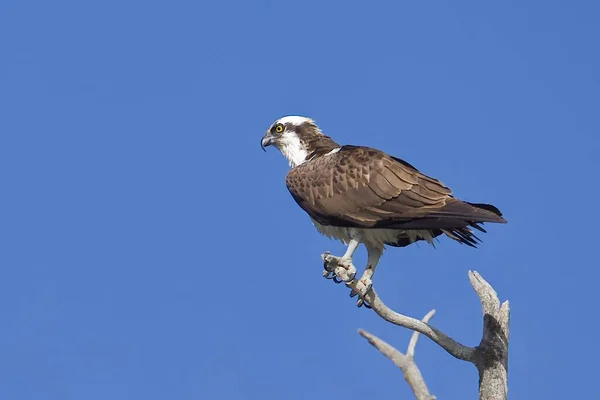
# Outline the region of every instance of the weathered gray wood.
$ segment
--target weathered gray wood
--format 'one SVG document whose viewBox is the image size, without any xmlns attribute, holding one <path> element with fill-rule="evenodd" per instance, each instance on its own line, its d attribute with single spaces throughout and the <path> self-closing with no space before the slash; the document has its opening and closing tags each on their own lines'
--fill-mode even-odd
<svg viewBox="0 0 600 400">
<path fill-rule="evenodd" d="M 384 341 L 373 335 L 363 330 L 359 330 L 359 334 L 364 337 L 384 355 L 390 359 L 398 367 L 403 371 L 405 379 L 413 392 L 417 400 L 435 400 L 435 396 L 431 395 L 419 368 L 414 360 L 415 349 L 419 334 L 418 332 L 414 331 L 408 346 L 406 354 L 402 353 Z M 421 320 L 426 324 L 436 311 L 432 310 Z"/>
<path fill-rule="evenodd" d="M 433 398 L 429 392 L 422 376 L 414 360 L 414 350 L 419 332 L 428 337 L 454 357 L 474 364 L 479 372 L 479 400 L 506 400 L 508 395 L 507 379 L 508 375 L 508 353 L 510 308 L 507 300 L 501 304 L 496 292 L 491 285 L 482 278 L 480 274 L 475 271 L 469 271 L 469 278 L 472 286 L 480 300 L 483 312 L 483 329 L 482 338 L 478 346 L 474 347 L 465 346 L 429 324 L 427 318 L 420 320 L 397 313 L 385 305 L 374 289 L 370 290 L 365 298 L 375 312 L 383 319 L 393 324 L 415 331 L 405 355 L 387 343 L 373 335 L 363 330 L 359 330 L 360 334 L 369 340 L 369 342 L 390 359 L 403 371 L 406 379 L 418 400 Z M 345 265 L 335 268 L 334 272 L 340 279 L 349 280 L 349 271 L 357 271 L 353 265 Z M 346 285 L 356 291 L 360 291 L 362 282 L 353 280 Z"/>
</svg>

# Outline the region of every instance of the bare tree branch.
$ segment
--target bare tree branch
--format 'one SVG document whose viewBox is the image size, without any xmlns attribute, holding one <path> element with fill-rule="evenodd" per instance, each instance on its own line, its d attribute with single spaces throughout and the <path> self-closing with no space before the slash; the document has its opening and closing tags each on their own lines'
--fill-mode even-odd
<svg viewBox="0 0 600 400">
<path fill-rule="evenodd" d="M 407 356 L 414 357 L 414 354 L 419 335 L 419 332 L 415 331 L 414 331 L 409 342 L 409 344 L 407 350 Z M 422 318 L 422 322 L 427 323 L 428 323 L 430 319 L 434 316 L 435 312 L 435 309 L 432 309 Z"/>
<path fill-rule="evenodd" d="M 358 332 L 405 371 L 406 358 L 412 359 L 417 339 L 416 335 L 420 333 L 428 337 L 454 357 L 472 363 L 477 367 L 479 374 L 479 400 L 506 400 L 508 391 L 507 381 L 508 365 L 508 354 L 509 320 L 510 308 L 507 300 L 501 305 L 495 289 L 475 271 L 469 271 L 469 278 L 472 286 L 480 300 L 484 316 L 482 338 L 478 346 L 470 347 L 463 345 L 429 324 L 428 319 L 420 320 L 397 313 L 385 305 L 373 288 L 366 294 L 365 299 L 376 313 L 385 320 L 393 324 L 415 331 L 409 345 L 406 356 L 380 339 L 365 331 Z M 355 266 L 351 265 L 336 267 L 334 273 L 343 280 L 348 280 L 348 271 L 355 271 Z M 356 292 L 364 292 L 364 285 L 356 279 L 346 284 Z M 414 367 L 418 373 L 424 386 L 424 382 L 419 370 L 413 362 Z M 418 397 L 413 385 L 409 382 L 418 399 L 431 397 Z"/>
<path fill-rule="evenodd" d="M 393 324 L 413 330 L 428 337 L 442 347 L 451 355 L 459 359 L 472 362 L 476 349 L 461 344 L 451 338 L 439 330 L 433 327 L 427 323 L 417 319 L 397 313 L 386 306 L 377 294 L 374 288 L 366 294 L 366 299 L 376 313 L 385 320 Z M 354 279 L 348 286 L 357 291 L 362 283 Z"/>
<path fill-rule="evenodd" d="M 501 305 L 496 292 L 489 283 L 484 280 L 478 273 L 469 271 L 469 279 L 480 299 L 484 315 L 483 332 L 482 338 L 475 355 L 474 363 L 479 371 L 480 400 L 507 399 L 508 350 L 509 320 L 510 309 L 508 300 Z"/>
<path fill-rule="evenodd" d="M 368 340 L 370 344 L 377 348 L 383 354 L 391 360 L 398 367 L 402 370 L 405 378 L 417 400 L 434 400 L 436 397 L 431 395 L 426 385 L 423 377 L 419 369 L 414 360 L 414 353 L 419 333 L 414 331 L 409 343 L 408 350 L 405 355 L 384 341 L 373 335 L 363 330 L 359 330 L 359 334 Z M 434 315 L 435 310 L 432 310 L 421 320 L 426 323 Z"/>
</svg>

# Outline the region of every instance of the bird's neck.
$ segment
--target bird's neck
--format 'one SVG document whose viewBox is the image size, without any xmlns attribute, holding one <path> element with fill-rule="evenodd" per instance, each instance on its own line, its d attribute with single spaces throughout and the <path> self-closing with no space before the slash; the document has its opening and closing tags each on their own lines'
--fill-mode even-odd
<svg viewBox="0 0 600 400">
<path fill-rule="evenodd" d="M 319 157 L 337 152 L 342 147 L 328 136 L 322 134 L 307 140 L 307 154 L 306 161 L 311 160 Z"/>
<path fill-rule="evenodd" d="M 287 160 L 290 166 L 293 168 L 305 162 L 307 158 L 308 154 L 307 148 L 306 144 L 301 141 L 296 135 L 285 135 L 282 139 L 277 146 L 281 152 Z"/>
<path fill-rule="evenodd" d="M 341 146 L 326 135 L 320 135 L 307 139 L 301 139 L 296 136 L 291 136 L 285 140 L 280 144 L 280 151 L 285 156 L 288 161 L 289 165 L 293 168 L 306 162 L 327 154 L 336 152 Z"/>
</svg>

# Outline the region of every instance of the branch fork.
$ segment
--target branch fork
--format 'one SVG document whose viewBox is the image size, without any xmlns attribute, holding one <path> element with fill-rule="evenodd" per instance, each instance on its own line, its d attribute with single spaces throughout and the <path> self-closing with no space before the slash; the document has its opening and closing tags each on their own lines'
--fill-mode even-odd
<svg viewBox="0 0 600 400">
<path fill-rule="evenodd" d="M 484 316 L 482 338 L 478 346 L 470 347 L 462 344 L 429 324 L 430 319 L 436 311 L 431 311 L 421 320 L 398 313 L 386 306 L 373 288 L 364 295 L 364 299 L 381 318 L 395 325 L 410 329 L 414 331 L 405 354 L 401 352 L 369 332 L 359 329 L 359 334 L 366 339 L 384 355 L 403 371 L 406 380 L 418 400 L 427 400 L 436 399 L 429 392 L 422 375 L 414 360 L 415 349 L 419 334 L 425 335 L 457 359 L 473 363 L 479 372 L 479 400 L 507 400 L 507 391 L 509 321 L 510 309 L 508 300 L 501 304 L 496 292 L 490 284 L 476 271 L 469 271 L 468 274 L 471 285 L 479 298 Z M 349 278 L 348 270 L 355 274 L 356 269 L 350 261 L 350 265 L 336 266 L 330 271 L 346 282 L 347 286 L 358 292 L 360 282 Z"/>
</svg>

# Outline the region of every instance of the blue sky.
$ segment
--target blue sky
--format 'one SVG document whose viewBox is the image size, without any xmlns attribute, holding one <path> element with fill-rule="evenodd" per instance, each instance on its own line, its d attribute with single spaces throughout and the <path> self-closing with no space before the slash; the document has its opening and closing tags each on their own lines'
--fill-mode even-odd
<svg viewBox="0 0 600 400">
<path fill-rule="evenodd" d="M 433 324 L 467 345 L 478 344 L 481 327 L 480 305 L 467 280 L 467 270 L 476 268 L 512 306 L 509 385 L 512 398 L 564 399 L 590 397 L 599 355 L 596 332 L 598 263 L 595 238 L 600 161 L 598 3 L 590 1 L 420 2 L 288 1 L 9 1 L 0 4 L 0 182 L 2 186 L 0 236 L 0 399 L 202 399 L 411 398 L 401 374 L 355 332 L 362 327 L 404 350 L 411 332 L 386 324 L 368 310 L 356 308 L 345 289 L 321 278 L 320 252 L 342 253 L 343 246 L 319 235 L 285 189 L 286 162 L 277 151 L 261 152 L 258 141 L 272 121 L 288 113 L 311 116 L 338 142 L 379 147 L 447 183 L 461 199 L 498 205 L 510 224 L 490 227 L 477 251 L 443 238 L 435 250 L 424 245 L 386 251 L 374 282 L 386 304 L 416 318 L 436 308 Z M 471 365 L 455 360 L 425 338 L 417 347 L 417 359 L 432 392 L 442 399 L 476 398 L 477 374 Z M 366 258 L 362 248 L 355 259 L 360 266 Z"/>
</svg>

